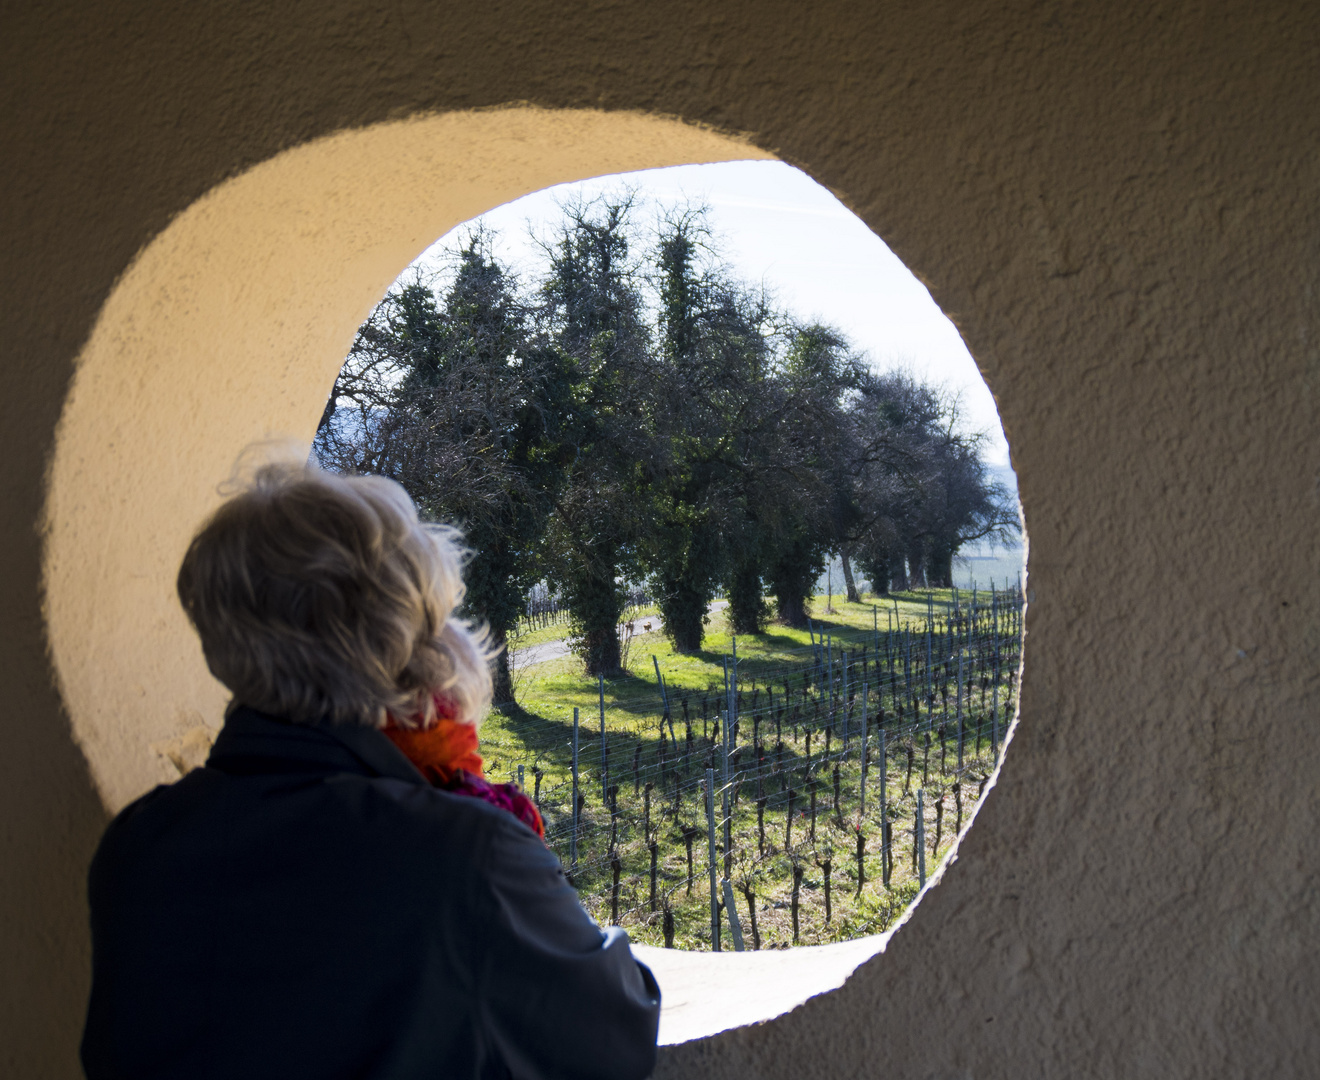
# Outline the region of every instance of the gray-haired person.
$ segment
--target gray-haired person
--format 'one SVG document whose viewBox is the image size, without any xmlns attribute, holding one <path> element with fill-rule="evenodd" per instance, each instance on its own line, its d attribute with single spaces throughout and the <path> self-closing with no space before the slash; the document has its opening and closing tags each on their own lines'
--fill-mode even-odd
<svg viewBox="0 0 1320 1080">
<path fill-rule="evenodd" d="M 403 489 L 383 478 L 334 476 L 303 465 L 269 464 L 218 510 L 191 543 L 177 586 L 212 671 L 234 695 L 207 765 L 138 799 L 111 823 L 91 867 L 93 986 L 81 1051 L 91 1080 L 471 1077 L 642 1078 L 654 1068 L 660 990 L 619 929 L 603 931 L 583 912 L 556 859 L 538 836 L 540 818 L 516 789 L 486 783 L 475 747 L 475 723 L 489 706 L 491 687 L 483 639 L 454 615 L 464 594 L 454 534 L 422 524 Z"/>
</svg>

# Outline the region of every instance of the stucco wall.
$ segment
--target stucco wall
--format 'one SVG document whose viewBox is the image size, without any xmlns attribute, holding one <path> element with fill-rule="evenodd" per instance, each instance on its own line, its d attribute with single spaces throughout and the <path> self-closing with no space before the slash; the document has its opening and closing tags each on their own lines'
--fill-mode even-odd
<svg viewBox="0 0 1320 1080">
<path fill-rule="evenodd" d="M 252 387 L 289 386 L 292 414 L 326 377 L 332 349 L 384 283 L 429 236 L 408 234 L 465 204 L 453 187 L 480 175 L 498 192 L 645 157 L 649 113 L 702 123 L 798 164 L 836 192 L 916 270 L 960 327 L 1000 403 L 1031 533 L 1029 639 L 1020 724 L 1004 771 L 952 867 L 886 948 L 839 990 L 769 1024 L 666 1050 L 660 1076 L 1307 1075 L 1320 1053 L 1317 1025 L 1316 656 L 1320 655 L 1317 432 L 1320 128 L 1320 17 L 1312 5 L 995 4 L 889 5 L 483 3 L 447 7 L 402 0 L 387 7 L 291 2 L 275 5 L 53 4 L 3 17 L 3 195 L 0 597 L 0 1071 L 13 1076 L 71 1076 L 87 976 L 82 875 L 107 811 L 149 779 L 158 680 L 176 692 L 179 673 L 140 663 L 134 694 L 98 641 L 148 647 L 170 631 L 158 571 L 137 582 L 117 533 L 132 503 L 166 521 L 199 511 L 193 478 L 225 470 L 230 446 L 264 433 L 271 409 L 252 405 Z M 198 399 L 196 366 L 225 352 L 174 338 L 171 352 L 145 352 L 138 396 L 129 368 L 102 404 L 136 401 L 141 412 L 111 417 L 81 377 L 56 445 L 78 358 L 93 356 L 98 315 L 185 210 L 347 128 L 510 103 L 628 113 L 637 144 L 583 138 L 550 166 L 532 128 L 523 165 L 494 164 L 471 142 L 472 170 L 437 161 L 437 210 L 347 244 L 363 258 L 339 323 L 288 353 L 283 373 L 252 366 Z M 305 277 L 274 259 L 248 261 L 233 303 L 264 283 L 294 316 L 316 309 L 298 290 L 338 279 L 320 266 Z M 360 235 L 361 172 L 329 186 L 303 232 Z M 736 155 L 733 139 L 664 135 L 662 161 Z M 146 530 L 147 563 L 163 566 L 174 538 Z M 214 691 L 198 682 L 198 715 L 214 707 Z M 381 180 L 404 168 L 384 156 Z"/>
</svg>

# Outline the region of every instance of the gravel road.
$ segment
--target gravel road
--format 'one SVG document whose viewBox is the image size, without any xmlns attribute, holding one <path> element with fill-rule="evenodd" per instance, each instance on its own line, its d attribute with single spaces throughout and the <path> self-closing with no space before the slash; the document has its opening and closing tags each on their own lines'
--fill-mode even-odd
<svg viewBox="0 0 1320 1080">
<path fill-rule="evenodd" d="M 570 651 L 566 639 L 561 639 L 544 643 L 511 652 L 511 661 L 514 669 L 522 669 L 566 656 Z M 657 633 L 663 629 L 663 620 L 658 614 L 634 619 L 634 639 L 643 635 Z M 712 601 L 709 611 L 715 612 L 728 606 L 727 600 Z"/>
</svg>

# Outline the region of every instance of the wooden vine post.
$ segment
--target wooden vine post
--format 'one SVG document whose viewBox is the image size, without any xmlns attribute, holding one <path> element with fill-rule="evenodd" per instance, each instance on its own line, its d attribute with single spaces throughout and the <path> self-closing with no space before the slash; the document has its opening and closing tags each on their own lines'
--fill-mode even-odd
<svg viewBox="0 0 1320 1080">
<path fill-rule="evenodd" d="M 618 793 L 618 785 L 612 785 L 607 789 L 607 794 L 611 824 L 610 848 L 614 848 L 617 844 L 619 814 L 617 797 Z"/>
<path fill-rule="evenodd" d="M 796 946 L 799 942 L 799 924 L 800 890 L 803 873 L 803 867 L 795 861 L 792 868 L 793 880 L 791 896 L 791 914 L 793 937 L 793 942 Z"/>
<path fill-rule="evenodd" d="M 705 806 L 707 822 L 709 895 L 711 923 L 712 951 L 720 952 L 720 933 L 719 900 L 717 890 L 717 867 L 714 798 L 715 777 L 713 769 L 706 769 L 706 793 Z"/>
<path fill-rule="evenodd" d="M 723 836 L 724 862 L 724 876 L 727 880 L 731 875 L 732 846 L 731 827 L 732 812 L 731 803 L 730 760 L 734 728 L 731 718 L 726 717 L 725 732 L 725 740 L 723 744 L 722 766 L 721 801 Z"/>
<path fill-rule="evenodd" d="M 696 827 L 685 823 L 681 829 L 686 851 L 687 875 L 687 894 L 691 895 L 694 885 L 693 842 L 699 831 Z"/>
<path fill-rule="evenodd" d="M 571 751 L 572 815 L 572 829 L 570 841 L 570 863 L 569 882 L 574 883 L 577 867 L 577 854 L 580 817 L 579 774 L 578 764 L 579 746 L 579 710 L 574 706 Z"/>
<path fill-rule="evenodd" d="M 763 794 L 756 799 L 757 815 L 758 841 L 758 854 L 760 858 L 764 858 L 765 854 L 765 827 L 764 818 L 767 799 Z"/>
<path fill-rule="evenodd" d="M 997 759 L 999 743 L 999 684 L 1002 676 L 1000 654 L 1001 641 L 998 617 L 998 609 L 996 605 L 994 620 L 994 639 L 995 643 L 994 648 L 991 748 L 992 756 Z"/>
<path fill-rule="evenodd" d="M 957 703 L 957 768 L 960 774 L 964 764 L 964 726 L 963 703 L 963 687 L 964 653 L 960 646 L 958 657 L 958 678 L 956 699 Z"/>
<path fill-rule="evenodd" d="M 649 908 L 650 912 L 655 912 L 657 907 L 657 889 L 659 844 L 654 838 L 649 841 L 650 863 L 650 875 Z"/>
<path fill-rule="evenodd" d="M 601 782 L 602 802 L 605 798 L 608 786 L 608 756 L 604 696 L 604 682 L 603 674 L 598 676 L 599 696 L 599 711 L 601 754 Z"/>
<path fill-rule="evenodd" d="M 866 837 L 859 827 L 856 833 L 856 877 L 857 881 L 855 897 L 860 898 L 865 884 L 865 868 L 864 864 Z"/>
<path fill-rule="evenodd" d="M 887 760 L 886 737 L 882 722 L 881 722 L 878 735 L 879 744 L 878 751 L 880 774 L 878 791 L 879 813 L 881 825 L 881 835 L 882 883 L 886 888 L 890 884 L 890 853 L 887 796 Z"/>
<path fill-rule="evenodd" d="M 724 909 L 727 914 L 735 951 L 740 952 L 745 950 L 744 941 L 732 886 L 730 881 L 727 877 L 722 880 L 722 888 L 724 900 Z"/>
<path fill-rule="evenodd" d="M 936 820 L 935 833 L 931 850 L 931 856 L 933 861 L 938 858 L 938 852 L 942 837 L 942 829 L 944 809 L 944 799 L 942 795 L 937 798 L 935 806 Z"/>
<path fill-rule="evenodd" d="M 618 851 L 614 848 L 611 852 L 612 886 L 611 893 L 611 925 L 619 926 L 619 904 L 621 871 L 622 865 Z"/>
<path fill-rule="evenodd" d="M 925 840 L 924 811 L 924 790 L 918 789 L 916 797 L 916 812 L 914 824 L 914 853 L 920 886 L 924 887 L 926 880 Z"/>
<path fill-rule="evenodd" d="M 850 740 L 851 704 L 849 694 L 849 657 L 846 651 L 840 650 L 841 663 L 842 711 L 843 724 L 842 741 L 843 753 L 846 759 L 849 750 Z"/>
<path fill-rule="evenodd" d="M 784 848 L 786 852 L 791 851 L 791 839 L 794 805 L 795 798 L 797 793 L 791 786 L 787 793 L 787 808 L 785 826 L 785 833 Z"/>
<path fill-rule="evenodd" d="M 861 742 L 861 763 L 859 793 L 859 807 L 858 816 L 859 826 L 865 815 L 866 801 L 866 790 L 869 767 L 869 729 L 868 706 L 868 684 L 863 681 L 862 690 Z"/>
</svg>

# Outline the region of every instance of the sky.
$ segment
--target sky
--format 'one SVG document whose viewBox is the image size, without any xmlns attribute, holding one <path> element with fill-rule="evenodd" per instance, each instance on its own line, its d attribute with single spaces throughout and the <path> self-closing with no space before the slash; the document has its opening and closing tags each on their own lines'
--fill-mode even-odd
<svg viewBox="0 0 1320 1080">
<path fill-rule="evenodd" d="M 636 222 L 653 222 L 659 205 L 706 203 L 715 245 L 736 276 L 749 284 L 766 287 L 780 305 L 800 318 L 834 325 L 879 369 L 905 368 L 919 378 L 958 394 L 966 429 L 986 432 L 985 459 L 998 472 L 1008 466 L 1008 452 L 992 397 L 955 327 L 943 314 L 926 289 L 880 239 L 823 187 L 798 170 L 781 162 L 745 161 L 666 168 L 604 177 L 545 189 L 489 211 L 479 219 L 497 234 L 495 255 L 511 269 L 531 268 L 536 251 L 533 236 L 551 236 L 560 217 L 558 205 L 578 195 L 588 198 L 632 187 L 637 193 Z M 413 264 L 432 269 L 468 228 L 464 225 L 443 237 Z"/>
</svg>

